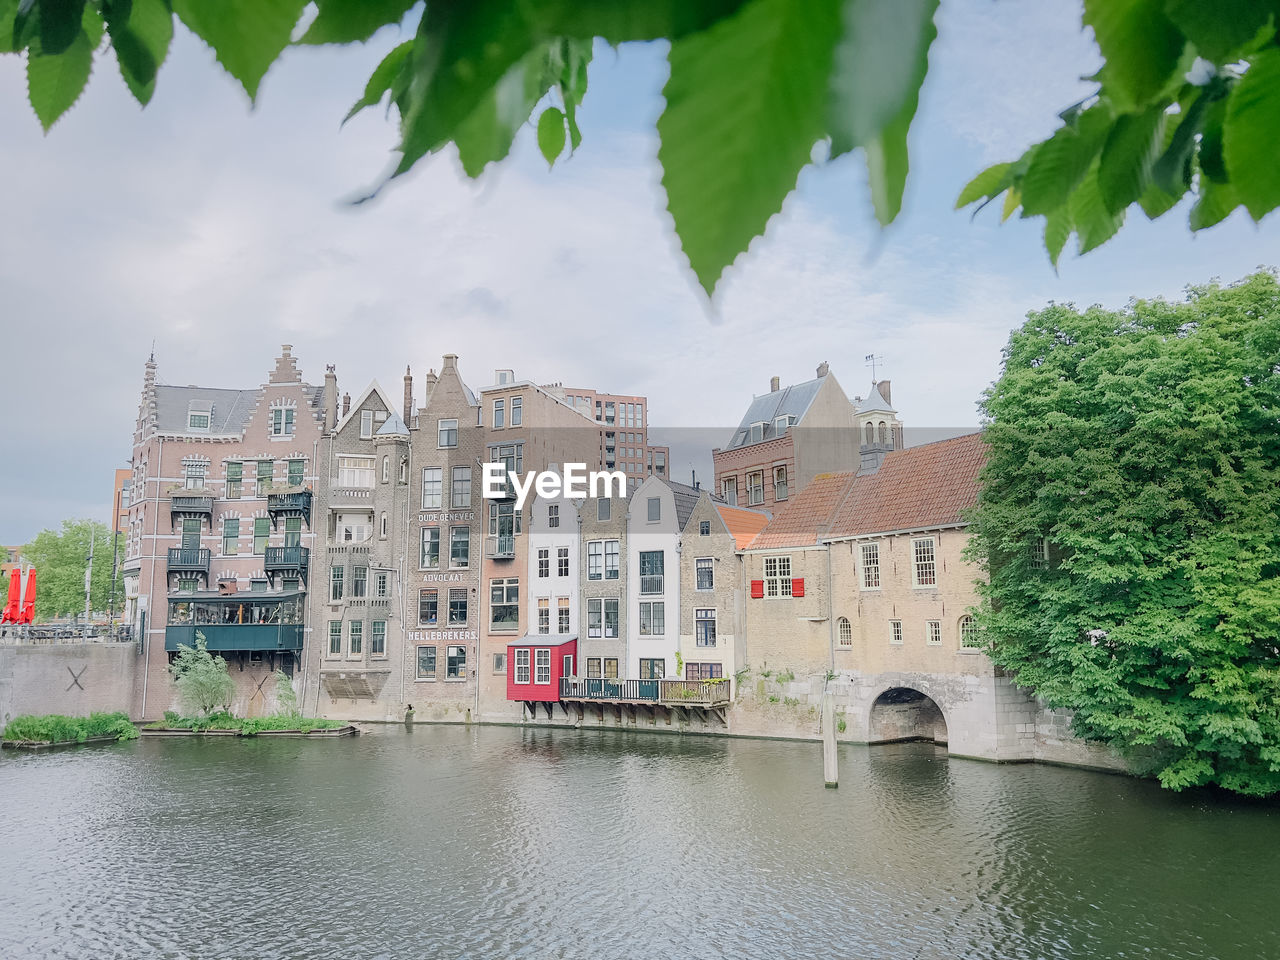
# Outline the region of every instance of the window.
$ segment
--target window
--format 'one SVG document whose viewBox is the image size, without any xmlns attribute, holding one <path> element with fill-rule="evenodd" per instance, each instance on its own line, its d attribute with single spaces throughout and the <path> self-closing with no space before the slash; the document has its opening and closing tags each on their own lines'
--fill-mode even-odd
<svg viewBox="0 0 1280 960">
<path fill-rule="evenodd" d="M 436 646 L 417 646 L 417 678 L 433 680 L 436 678 Z"/>
<path fill-rule="evenodd" d="M 558 628 L 557 632 L 562 635 L 570 634 L 570 601 L 568 597 L 561 597 L 557 599 L 558 613 Z"/>
<path fill-rule="evenodd" d="M 587 678 L 601 678 L 601 659 L 597 657 L 587 659 Z"/>
<path fill-rule="evenodd" d="M 450 626 L 465 626 L 468 621 L 468 592 L 466 588 L 450 588 L 449 597 L 448 621 Z"/>
<path fill-rule="evenodd" d="M 208 412 L 195 412 L 193 411 L 188 413 L 188 430 L 195 432 L 208 432 L 211 420 L 211 414 Z"/>
<path fill-rule="evenodd" d="M 555 504 L 548 505 L 548 527 L 554 529 L 559 527 L 560 521 L 559 505 Z"/>
<path fill-rule="evenodd" d="M 371 527 L 368 521 L 372 518 L 363 512 L 353 514 L 340 514 L 337 519 L 337 529 L 338 539 L 342 542 L 363 542 L 369 538 L 371 533 Z"/>
<path fill-rule="evenodd" d="M 902 645 L 903 641 L 902 621 L 898 620 L 890 620 L 890 636 L 889 643 L 895 645 Z"/>
<path fill-rule="evenodd" d="M 270 460 L 259 460 L 257 463 L 256 475 L 257 491 L 259 495 L 271 489 L 274 472 L 274 461 Z"/>
<path fill-rule="evenodd" d="M 935 547 L 933 538 L 920 538 L 912 541 L 913 555 L 913 587 L 936 586 L 936 581 Z"/>
<path fill-rule="evenodd" d="M 492 425 L 494 429 L 500 429 L 505 427 L 505 401 L 502 399 L 497 399 L 493 401 L 493 416 Z"/>
<path fill-rule="evenodd" d="M 535 652 L 535 683 L 542 685 L 549 684 L 551 679 L 551 651 L 548 649 L 537 649 Z"/>
<path fill-rule="evenodd" d="M 239 523 L 239 519 L 229 518 L 223 520 L 223 532 L 222 555 L 235 555 L 238 551 Z"/>
<path fill-rule="evenodd" d="M 879 589 L 881 585 L 878 544 L 873 543 L 860 545 L 862 573 L 861 583 L 864 590 Z"/>
<path fill-rule="evenodd" d="M 618 676 L 618 659 L 607 657 L 603 659 L 603 667 L 604 677 L 608 679 L 616 679 Z"/>
<path fill-rule="evenodd" d="M 469 567 L 470 526 L 455 526 L 450 529 L 450 568 L 461 569 Z"/>
<path fill-rule="evenodd" d="M 425 467 L 423 471 L 422 506 L 423 510 L 439 510 L 442 505 L 442 467 Z"/>
<path fill-rule="evenodd" d="M 436 589 L 421 589 L 420 593 L 418 611 L 418 623 L 422 626 L 435 626 L 438 621 L 438 593 Z"/>
<path fill-rule="evenodd" d="M 390 469 L 390 460 L 389 455 L 384 455 L 382 459 L 381 480 L 383 484 L 389 483 Z"/>
<path fill-rule="evenodd" d="M 517 649 L 515 652 L 515 684 L 528 684 L 530 681 L 530 650 L 526 649 Z"/>
<path fill-rule="evenodd" d="M 762 421 L 751 424 L 749 428 L 749 442 L 752 443 L 760 442 L 763 438 L 764 434 L 765 423 Z"/>
<path fill-rule="evenodd" d="M 457 419 L 442 419 L 438 421 L 438 447 L 443 448 L 452 448 L 457 446 L 458 442 L 458 423 Z"/>
<path fill-rule="evenodd" d="M 363 598 L 367 596 L 367 580 L 368 570 L 367 566 L 353 566 L 351 582 L 351 591 L 350 596 L 354 598 Z"/>
<path fill-rule="evenodd" d="M 781 465 L 774 468 L 774 500 L 784 500 L 788 498 L 787 469 L 785 465 Z"/>
<path fill-rule="evenodd" d="M 287 477 L 289 486 L 302 486 L 304 482 L 305 461 L 300 459 L 287 460 Z"/>
<path fill-rule="evenodd" d="M 408 480 L 408 457 L 403 457 L 400 462 L 399 474 L 398 479 L 398 483 L 403 484 L 407 484 Z"/>
<path fill-rule="evenodd" d="M 422 527 L 421 532 L 420 569 L 437 569 L 439 564 L 440 531 L 438 527 Z"/>
<path fill-rule="evenodd" d="M 748 502 L 749 505 L 756 505 L 763 504 L 764 500 L 763 473 L 761 470 L 747 474 Z"/>
<path fill-rule="evenodd" d="M 375 575 L 375 581 L 374 596 L 377 598 L 386 598 L 389 593 L 388 587 L 389 585 L 389 574 L 385 571 L 378 571 Z"/>
<path fill-rule="evenodd" d="M 493 656 L 493 674 L 498 675 L 505 674 L 507 658 L 505 653 L 495 653 Z"/>
<path fill-rule="evenodd" d="M 471 507 L 472 489 L 472 475 L 470 466 L 455 466 L 452 470 L 451 504 L 453 508 L 467 508 Z"/>
<path fill-rule="evenodd" d="M 360 655 L 363 651 L 363 621 L 351 621 L 349 625 L 349 654 L 354 655 Z"/>
<path fill-rule="evenodd" d="M 965 616 L 960 619 L 959 626 L 959 632 L 962 648 L 980 648 L 982 644 L 977 624 L 974 618 L 970 616 Z"/>
<path fill-rule="evenodd" d="M 714 679 L 723 677 L 723 666 L 719 663 L 685 663 L 685 681 L 698 681 Z"/>
<path fill-rule="evenodd" d="M 207 464 L 200 462 L 189 462 L 184 465 L 184 488 L 190 490 L 204 488 L 207 469 Z"/>
<path fill-rule="evenodd" d="M 618 637 L 618 619 L 619 601 L 615 599 L 588 598 L 588 636 L 614 638 Z"/>
<path fill-rule="evenodd" d="M 838 642 L 841 647 L 852 647 L 852 633 L 851 624 L 848 618 L 840 617 L 837 621 Z"/>
<path fill-rule="evenodd" d="M 277 407 L 270 410 L 270 432 L 272 436 L 290 436 L 294 434 L 295 409 Z"/>
<path fill-rule="evenodd" d="M 446 679 L 465 679 L 466 653 L 466 647 L 462 645 L 449 645 L 447 650 Z"/>
<path fill-rule="evenodd" d="M 1043 570 L 1048 568 L 1049 564 L 1049 547 L 1047 538 L 1038 538 L 1031 543 L 1029 561 L 1032 569 Z"/>
<path fill-rule="evenodd" d="M 639 556 L 640 576 L 640 593 L 644 595 L 661 594 L 664 588 L 664 551 L 641 551 Z"/>
<path fill-rule="evenodd" d="M 926 643 L 929 645 L 942 645 L 941 623 L 939 620 L 928 620 L 926 623 Z"/>
<path fill-rule="evenodd" d="M 619 599 L 605 599 L 603 604 L 604 638 L 617 638 L 619 634 Z"/>
<path fill-rule="evenodd" d="M 660 498 L 653 497 L 647 499 L 647 522 L 658 522 L 661 518 L 661 502 Z"/>
<path fill-rule="evenodd" d="M 268 581 L 264 579 L 251 579 L 250 584 L 250 592 L 266 592 L 268 588 Z"/>
<path fill-rule="evenodd" d="M 379 525 L 379 533 L 380 539 L 386 539 L 388 535 L 388 516 L 385 511 L 380 514 Z"/>
<path fill-rule="evenodd" d="M 510 405 L 510 423 L 513 428 L 522 424 L 522 397 L 512 397 Z"/>
<path fill-rule="evenodd" d="M 550 574 L 550 553 L 549 549 L 538 549 L 537 562 L 538 577 L 543 578 L 549 578 Z"/>
<path fill-rule="evenodd" d="M 225 497 L 229 499 L 239 499 L 242 495 L 243 463 L 236 461 L 227 463 L 225 467 L 226 475 Z"/>
<path fill-rule="evenodd" d="M 269 539 L 270 529 L 270 519 L 265 517 L 254 518 L 254 532 L 252 553 L 256 555 L 263 555 Z"/>
<path fill-rule="evenodd" d="M 338 486 L 346 488 L 371 489 L 375 486 L 375 458 L 371 457 L 339 456 L 338 461 L 339 467 Z"/>
<path fill-rule="evenodd" d="M 726 478 L 723 482 L 723 498 L 728 505 L 733 506 L 737 506 L 737 487 L 736 478 Z"/>
<path fill-rule="evenodd" d="M 714 579 L 713 562 L 711 558 L 699 558 L 695 560 L 696 578 L 696 590 L 710 590 L 714 589 Z"/>
<path fill-rule="evenodd" d="M 367 439 L 373 436 L 373 410 L 362 410 L 360 417 L 360 438 Z"/>
<path fill-rule="evenodd" d="M 568 577 L 570 572 L 569 565 L 569 548 L 565 547 L 561 547 L 557 549 L 557 575 L 560 577 Z"/>
<path fill-rule="evenodd" d="M 331 601 L 340 601 L 343 597 L 344 575 L 344 568 L 341 566 L 334 566 L 331 570 Z"/>
<path fill-rule="evenodd" d="M 639 606 L 639 631 L 641 635 L 661 636 L 665 634 L 665 606 L 663 601 L 656 602 L 641 602 Z"/>
<path fill-rule="evenodd" d="M 507 578 L 490 580 L 490 613 L 491 629 L 495 631 L 514 631 L 518 629 L 519 607 L 519 578 Z"/>
<path fill-rule="evenodd" d="M 791 568 L 791 559 L 788 555 L 780 557 L 766 557 L 764 561 L 765 585 L 765 594 L 766 598 L 790 597 L 792 593 Z"/>
<path fill-rule="evenodd" d="M 665 659 L 660 659 L 640 658 L 640 679 L 644 680 L 651 679 L 662 679 L 665 675 Z"/>
<path fill-rule="evenodd" d="M 588 580 L 603 580 L 603 541 L 589 541 L 588 546 Z"/>
<path fill-rule="evenodd" d="M 597 521 L 601 522 L 610 520 L 611 514 L 611 500 L 607 498 L 602 498 L 597 501 Z"/>
<path fill-rule="evenodd" d="M 774 419 L 773 425 L 775 437 L 780 437 L 784 435 L 791 422 L 789 416 L 781 416 Z"/>
<path fill-rule="evenodd" d="M 342 621 L 338 620 L 331 620 L 329 623 L 329 656 L 336 656 L 340 655 L 342 650 Z"/>
<path fill-rule="evenodd" d="M 376 620 L 371 623 L 371 633 L 370 654 L 376 656 L 385 656 L 386 652 L 386 621 L 382 620 Z"/>
<path fill-rule="evenodd" d="M 514 509 L 514 501 L 489 502 L 489 534 L 500 538 L 499 549 L 501 553 L 504 546 L 509 550 L 514 550 L 514 543 L 508 539 L 504 544 L 503 539 L 512 537 L 522 531 L 522 514 Z"/>
<path fill-rule="evenodd" d="M 712 608 L 695 610 L 695 642 L 698 647 L 716 647 L 716 610 Z"/>
<path fill-rule="evenodd" d="M 699 522 L 699 536 L 710 536 L 710 521 L 705 520 Z"/>
</svg>

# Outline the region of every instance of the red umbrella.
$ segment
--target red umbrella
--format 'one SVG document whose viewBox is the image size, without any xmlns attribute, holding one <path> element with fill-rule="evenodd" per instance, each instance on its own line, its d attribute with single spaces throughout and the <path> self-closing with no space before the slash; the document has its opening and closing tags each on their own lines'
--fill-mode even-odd
<svg viewBox="0 0 1280 960">
<path fill-rule="evenodd" d="M 14 569 L 10 573 L 8 601 L 0 618 L 0 623 L 16 623 L 20 614 L 21 606 L 21 569 Z"/>
<path fill-rule="evenodd" d="M 21 611 L 18 622 L 28 624 L 33 623 L 36 594 L 36 570 L 33 566 L 27 572 L 25 588 L 23 594 Z"/>
</svg>

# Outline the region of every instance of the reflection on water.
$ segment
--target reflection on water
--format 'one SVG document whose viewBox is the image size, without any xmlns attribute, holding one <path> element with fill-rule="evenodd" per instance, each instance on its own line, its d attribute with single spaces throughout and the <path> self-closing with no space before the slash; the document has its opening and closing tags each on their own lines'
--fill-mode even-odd
<svg viewBox="0 0 1280 960">
<path fill-rule="evenodd" d="M 1177 796 L 1126 778 L 1039 766 L 1002 766 L 948 759 L 944 750 L 923 744 L 841 748 L 841 787 L 823 789 L 819 744 L 498 727 L 392 727 L 346 740 L 157 740 L 0 760 L 0 956 L 304 958 L 564 957 L 1153 958 L 1280 958 L 1273 896 L 1280 887 L 1280 808 L 1204 795 Z"/>
</svg>

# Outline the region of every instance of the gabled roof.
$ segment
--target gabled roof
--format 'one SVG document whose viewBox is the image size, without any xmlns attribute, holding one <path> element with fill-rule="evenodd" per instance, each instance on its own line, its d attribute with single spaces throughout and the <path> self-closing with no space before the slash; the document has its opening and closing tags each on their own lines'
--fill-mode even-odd
<svg viewBox="0 0 1280 960">
<path fill-rule="evenodd" d="M 831 522 L 856 479 L 854 472 L 819 474 L 792 498 L 789 503 L 772 518 L 750 544 L 751 549 L 781 547 L 808 546 L 815 545 L 826 535 Z"/>
<path fill-rule="evenodd" d="M 830 526 L 828 536 L 834 538 L 947 526 L 963 523 L 962 513 L 976 504 L 979 490 L 978 476 L 986 457 L 986 445 L 981 433 L 974 433 L 888 453 L 877 473 L 859 476 L 850 496 L 843 503 Z"/>
<path fill-rule="evenodd" d="M 750 428 L 753 423 L 765 422 L 762 441 L 776 438 L 773 423 L 776 418 L 783 416 L 794 416 L 797 423 L 801 421 L 828 377 L 824 376 L 777 390 L 754 398 L 730 441 L 724 449 L 736 449 L 750 444 Z"/>
<path fill-rule="evenodd" d="M 716 501 L 715 508 L 730 534 L 734 537 L 736 549 L 746 549 L 769 521 L 769 516 L 759 511 L 729 506 Z"/>
<path fill-rule="evenodd" d="M 695 506 L 703 493 L 701 489 L 673 481 L 657 478 L 671 488 L 673 492 L 677 517 L 678 530 L 683 531 L 687 524 Z"/>
<path fill-rule="evenodd" d="M 881 382 L 874 383 L 868 396 L 858 401 L 855 406 L 855 413 L 880 412 L 896 413 L 895 409 L 882 393 Z"/>
<path fill-rule="evenodd" d="M 374 434 L 378 436 L 408 436 L 409 431 L 402 418 L 392 409 L 388 418 L 383 424 Z"/>
<path fill-rule="evenodd" d="M 375 392 L 389 413 L 394 413 L 396 408 L 391 399 L 374 379 L 359 397 L 351 406 L 347 414 L 339 419 L 335 427 L 335 432 L 341 431 L 357 414 L 367 398 Z"/>
</svg>

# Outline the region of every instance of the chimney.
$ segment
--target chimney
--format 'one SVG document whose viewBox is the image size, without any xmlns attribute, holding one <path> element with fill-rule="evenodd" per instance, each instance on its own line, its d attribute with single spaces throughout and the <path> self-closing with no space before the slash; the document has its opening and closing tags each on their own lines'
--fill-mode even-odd
<svg viewBox="0 0 1280 960">
<path fill-rule="evenodd" d="M 411 425 L 413 405 L 413 382 L 410 368 L 407 364 L 404 379 L 403 412 L 403 419 L 406 426 Z"/>
<path fill-rule="evenodd" d="M 442 369 L 441 374 L 450 369 L 456 368 L 457 354 L 451 354 L 443 355 L 442 364 Z"/>
<path fill-rule="evenodd" d="M 337 424 L 338 395 L 335 365 L 329 364 L 326 368 L 323 396 L 325 420 L 324 429 L 326 433 L 331 432 Z"/>
<path fill-rule="evenodd" d="M 424 406 L 427 404 L 438 381 L 438 377 L 433 368 L 428 371 L 424 378 Z"/>
<path fill-rule="evenodd" d="M 829 374 L 829 366 L 828 362 L 824 361 L 817 366 L 817 378 L 823 378 Z"/>
<path fill-rule="evenodd" d="M 349 392 L 343 394 L 342 415 L 344 418 L 349 414 L 351 402 L 351 398 Z"/>
<path fill-rule="evenodd" d="M 890 380 L 883 380 L 878 382 L 878 385 L 880 392 L 886 403 L 891 406 L 891 397 Z"/>
<path fill-rule="evenodd" d="M 770 383 L 770 392 L 777 392 L 780 388 L 780 376 L 772 376 Z"/>
</svg>

